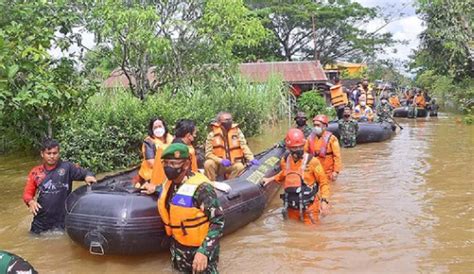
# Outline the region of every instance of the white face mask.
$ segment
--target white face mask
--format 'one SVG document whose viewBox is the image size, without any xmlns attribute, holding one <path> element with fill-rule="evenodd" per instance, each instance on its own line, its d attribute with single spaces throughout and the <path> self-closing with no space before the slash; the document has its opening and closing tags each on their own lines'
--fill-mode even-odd
<svg viewBox="0 0 474 274">
<path fill-rule="evenodd" d="M 315 127 L 314 126 L 313 131 L 317 136 L 321 136 L 321 135 L 323 131 L 324 130 L 320 127 Z"/>
<path fill-rule="evenodd" d="M 165 129 L 163 128 L 156 128 L 155 130 L 154 128 L 153 134 L 157 137 L 163 137 L 163 136 L 165 133 Z"/>
<path fill-rule="evenodd" d="M 366 102 L 360 102 L 361 107 L 362 106 L 366 106 Z"/>
</svg>

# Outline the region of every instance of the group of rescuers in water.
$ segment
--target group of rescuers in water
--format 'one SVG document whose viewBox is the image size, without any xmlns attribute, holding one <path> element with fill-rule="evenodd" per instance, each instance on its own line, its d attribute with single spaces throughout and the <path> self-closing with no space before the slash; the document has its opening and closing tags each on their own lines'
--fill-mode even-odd
<svg viewBox="0 0 474 274">
<path fill-rule="evenodd" d="M 174 269 L 181 272 L 216 272 L 219 255 L 219 241 L 223 234 L 224 224 L 224 214 L 215 190 L 229 191 L 231 186 L 215 180 L 236 178 L 248 166 L 255 166 L 260 164 L 248 146 L 244 135 L 228 112 L 221 112 L 210 125 L 205 145 L 204 173 L 199 168 L 194 144 L 197 137 L 197 126 L 192 120 L 184 119 L 178 121 L 174 129 L 174 137 L 170 133 L 164 120 L 160 118 L 151 118 L 148 128 L 148 133 L 142 144 L 143 162 L 133 183 L 145 193 L 158 196 L 158 210 L 171 241 L 170 246 L 172 264 Z M 307 126 L 307 116 L 299 111 L 295 118 L 296 126 L 288 131 L 284 140 L 275 146 L 286 146 L 288 153 L 280 160 L 281 171 L 274 176 L 262 178 L 262 187 L 273 181 L 283 185 L 284 216 L 291 219 L 299 220 L 307 224 L 314 224 L 318 219 L 319 214 L 326 216 L 329 212 L 330 183 L 336 180 L 342 168 L 340 149 L 340 141 L 343 147 L 355 147 L 357 130 L 351 130 L 352 126 L 358 126 L 355 120 L 364 117 L 371 121 L 371 111 L 374 101 L 367 88 L 366 81 L 362 81 L 356 106 L 353 112 L 346 97 L 342 112 L 339 105 L 332 103 L 340 116 L 339 125 L 340 130 L 349 129 L 347 134 L 342 134 L 339 141 L 327 128 L 330 121 L 326 115 L 317 115 L 312 119 L 314 128 Z M 96 179 L 93 173 L 70 162 L 60 160 L 60 144 L 52 139 L 47 139 L 42 142 L 41 152 L 42 164 L 33 168 L 29 173 L 23 195 L 24 202 L 34 216 L 31 226 L 31 232 L 36 234 L 55 229 L 64 229 L 65 209 L 65 200 L 72 190 L 72 182 L 82 180 L 89 184 L 95 183 Z M 341 87 L 337 78 L 331 92 Z"/>
</svg>

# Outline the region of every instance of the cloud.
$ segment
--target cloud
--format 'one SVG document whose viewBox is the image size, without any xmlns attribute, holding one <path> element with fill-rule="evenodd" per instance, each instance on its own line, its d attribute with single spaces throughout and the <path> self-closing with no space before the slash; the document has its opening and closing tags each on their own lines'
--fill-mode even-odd
<svg viewBox="0 0 474 274">
<path fill-rule="evenodd" d="M 49 48 L 49 52 L 53 57 L 58 58 L 65 57 L 71 54 L 75 55 L 79 54 L 81 49 L 79 48 L 77 44 L 72 44 L 67 51 L 63 51 L 59 48 L 55 46 L 53 46 L 50 50 Z M 73 28 L 73 33 L 80 33 L 82 36 L 82 43 L 85 47 L 89 48 L 93 48 L 95 46 L 94 35 L 83 28 Z M 62 37 L 63 35 L 58 32 L 54 33 L 58 37 Z"/>
<path fill-rule="evenodd" d="M 404 60 L 408 60 L 408 56 L 418 47 L 419 43 L 419 34 L 425 29 L 422 25 L 422 20 L 415 15 L 413 16 L 405 17 L 401 19 L 391 23 L 387 27 L 387 31 L 393 34 L 394 39 L 399 40 L 403 40 L 409 42 L 406 44 L 398 44 L 391 48 L 387 50 L 386 57 L 399 59 Z M 391 53 L 395 49 L 398 51 L 395 53 Z"/>
<path fill-rule="evenodd" d="M 409 55 L 419 46 L 419 40 L 418 35 L 425 29 L 422 25 L 422 20 L 417 17 L 415 12 L 414 1 L 412 0 L 401 0 L 397 1 L 389 0 L 354 0 L 357 2 L 366 7 L 381 7 L 384 14 L 389 14 L 396 15 L 403 12 L 403 16 L 399 19 L 390 23 L 379 32 L 384 33 L 389 32 L 393 34 L 394 39 L 407 41 L 407 44 L 398 44 L 393 47 L 386 49 L 386 53 L 379 56 L 381 58 L 387 58 L 401 60 L 405 61 L 409 59 Z M 370 32 L 376 30 L 385 24 L 381 18 L 376 18 L 365 25 L 361 27 Z"/>
</svg>

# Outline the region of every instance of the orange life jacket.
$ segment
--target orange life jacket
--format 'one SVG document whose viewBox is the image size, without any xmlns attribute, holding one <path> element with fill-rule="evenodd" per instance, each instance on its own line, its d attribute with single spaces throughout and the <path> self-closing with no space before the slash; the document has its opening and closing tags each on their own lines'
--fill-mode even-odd
<svg viewBox="0 0 474 274">
<path fill-rule="evenodd" d="M 153 167 L 150 167 L 150 166 L 145 158 L 145 146 L 143 143 L 141 150 L 144 157 L 144 158 L 141 164 L 140 169 L 138 174 L 143 180 L 148 181 L 152 178 L 152 173 Z M 151 142 L 155 145 L 156 153 L 165 149 L 163 148 L 167 146 L 167 144 L 171 143 L 171 138 L 167 138 L 166 143 L 165 145 L 161 140 L 157 138 L 153 138 L 149 136 L 147 136 L 144 140 L 144 141 Z"/>
<path fill-rule="evenodd" d="M 361 94 L 364 94 L 366 97 L 366 103 L 367 105 L 372 107 L 374 104 L 375 98 L 374 98 L 372 89 L 369 88 L 367 91 L 363 88 L 361 86 L 360 91 L 361 89 Z"/>
<path fill-rule="evenodd" d="M 189 152 L 191 163 L 191 171 L 196 172 L 198 171 L 198 167 L 197 160 L 196 150 L 194 149 L 193 145 L 188 145 Z"/>
<path fill-rule="evenodd" d="M 426 105 L 426 103 L 425 99 L 423 95 L 416 95 L 415 98 L 415 102 L 417 107 L 420 108 L 424 109 Z"/>
<path fill-rule="evenodd" d="M 336 107 L 337 106 L 346 105 L 348 104 L 348 100 L 347 95 L 343 90 L 342 85 L 338 84 L 336 85 L 335 85 L 330 88 L 331 102 L 332 106 Z"/>
<path fill-rule="evenodd" d="M 317 149 L 315 139 L 315 134 L 311 134 L 309 137 L 309 152 L 313 155 L 320 158 L 325 158 L 327 154 L 328 155 L 333 153 L 332 152 L 328 152 L 328 146 L 330 138 L 332 135 L 331 131 L 325 130 L 323 134 L 320 139 L 323 139 L 321 144 Z"/>
<path fill-rule="evenodd" d="M 181 184 L 175 194 L 170 200 L 169 206 L 166 204 L 172 182 L 168 180 L 163 185 L 163 189 L 158 200 L 158 208 L 160 216 L 164 224 L 167 235 L 173 237 L 176 241 L 185 246 L 198 247 L 201 245 L 208 233 L 209 227 L 209 220 L 204 211 L 198 208 L 193 205 L 193 197 L 199 186 L 203 183 L 210 183 L 209 179 L 205 176 L 199 173 L 194 173 L 194 175 Z"/>
<path fill-rule="evenodd" d="M 166 143 L 161 142 L 159 146 L 156 151 L 154 164 L 151 176 L 150 183 L 154 184 L 155 185 L 161 185 L 167 179 L 165 174 L 164 172 L 164 168 L 162 164 L 161 156 L 164 150 L 171 144 L 173 140 L 173 137 L 170 133 L 166 138 Z"/>
<path fill-rule="evenodd" d="M 389 99 L 389 103 L 392 107 L 396 108 L 401 106 L 400 102 L 398 98 L 399 97 L 393 96 L 395 97 L 390 97 Z"/>
<path fill-rule="evenodd" d="M 304 173 L 307 166 L 307 164 L 312 157 L 307 153 L 305 153 L 302 160 L 303 161 L 300 168 L 296 170 L 292 170 L 291 168 L 291 164 L 290 162 L 292 157 L 289 154 L 286 159 L 286 174 L 285 179 L 283 184 L 283 188 L 286 189 L 292 187 L 300 187 L 302 181 L 304 177 Z"/>
<path fill-rule="evenodd" d="M 317 182 L 313 182 L 309 183 L 304 181 L 304 175 L 308 164 L 312 158 L 312 156 L 306 152 L 301 160 L 301 165 L 298 169 L 292 168 L 291 162 L 292 158 L 289 154 L 286 159 L 286 172 L 283 187 L 285 192 L 280 196 L 284 203 L 284 217 L 288 213 L 287 209 L 298 210 L 300 220 L 304 222 L 305 216 L 309 214 L 308 218 L 312 219 L 312 223 L 314 223 L 313 213 L 306 210 L 313 209 L 318 190 L 318 186 Z"/>
<path fill-rule="evenodd" d="M 213 123 L 212 126 L 214 137 L 212 141 L 213 150 L 213 154 L 223 159 L 229 159 L 232 164 L 238 161 L 243 161 L 244 157 L 244 152 L 240 145 L 239 135 L 238 133 L 239 129 L 237 124 L 233 124 L 231 128 L 227 132 L 226 137 L 220 125 Z"/>
</svg>

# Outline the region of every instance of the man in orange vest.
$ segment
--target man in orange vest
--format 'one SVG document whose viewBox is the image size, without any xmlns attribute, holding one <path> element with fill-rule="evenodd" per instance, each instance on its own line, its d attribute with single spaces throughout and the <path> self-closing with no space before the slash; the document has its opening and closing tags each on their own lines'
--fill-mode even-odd
<svg viewBox="0 0 474 274">
<path fill-rule="evenodd" d="M 281 159 L 281 171 L 273 177 L 263 178 L 264 186 L 270 182 L 274 181 L 283 183 L 284 193 L 281 197 L 284 203 L 284 208 L 283 213 L 285 218 L 287 217 L 291 219 L 300 220 L 307 224 L 314 224 L 318 218 L 319 211 L 324 215 L 329 214 L 329 186 L 327 177 L 321 164 L 318 159 L 304 152 L 305 139 L 302 131 L 293 127 L 288 132 L 285 139 L 285 142 L 289 155 Z"/>
<path fill-rule="evenodd" d="M 217 266 L 219 254 L 219 241 L 223 234 L 224 224 L 224 213 L 215 191 L 207 177 L 198 172 L 192 172 L 188 148 L 185 144 L 174 143 L 165 149 L 162 156 L 165 173 L 168 180 L 161 186 L 161 192 L 158 202 L 158 209 L 166 230 L 167 235 L 171 237 L 170 251 L 173 268 L 180 272 L 189 273 L 217 273 Z"/>
<path fill-rule="evenodd" d="M 362 94 L 359 98 L 359 103 L 354 109 L 352 116 L 356 121 L 363 122 L 372 122 L 374 118 L 374 113 L 371 107 L 367 105 L 366 100 L 366 96 Z"/>
<path fill-rule="evenodd" d="M 328 117 L 325 115 L 316 115 L 313 119 L 313 126 L 314 124 L 313 133 L 309 137 L 305 145 L 305 151 L 318 158 L 322 165 L 325 171 L 327 176 L 330 180 L 335 181 L 342 167 L 340 149 L 339 141 L 331 132 L 326 130 L 328 125 Z"/>
<path fill-rule="evenodd" d="M 335 109 L 339 120 L 343 118 L 344 107 L 348 105 L 348 97 L 345 89 L 342 85 L 340 79 L 336 76 L 334 79 L 334 85 L 330 87 L 331 104 Z"/>
<path fill-rule="evenodd" d="M 205 148 L 205 154 L 206 160 L 204 164 L 205 174 L 210 180 L 215 181 L 218 175 L 224 175 L 227 179 L 236 178 L 245 167 L 245 164 L 252 165 L 258 165 L 259 163 L 248 146 L 245 137 L 239 128 L 238 125 L 233 123 L 232 115 L 227 112 L 222 112 L 217 115 L 216 122 L 211 124 L 212 130 L 207 137 Z"/>
<path fill-rule="evenodd" d="M 401 107 L 401 105 L 400 101 L 398 97 L 395 93 L 391 93 L 390 95 L 389 102 L 392 107 L 395 108 Z"/>
<path fill-rule="evenodd" d="M 419 89 L 416 94 L 414 98 L 414 106 L 415 104 L 417 108 L 424 109 L 426 106 L 426 101 L 424 96 L 423 95 L 421 90 Z"/>
<path fill-rule="evenodd" d="M 375 105 L 375 95 L 373 89 L 369 87 L 369 83 L 367 79 L 364 79 L 359 89 L 360 93 L 360 95 L 365 95 L 366 99 L 366 104 L 371 108 L 373 108 Z"/>
</svg>

